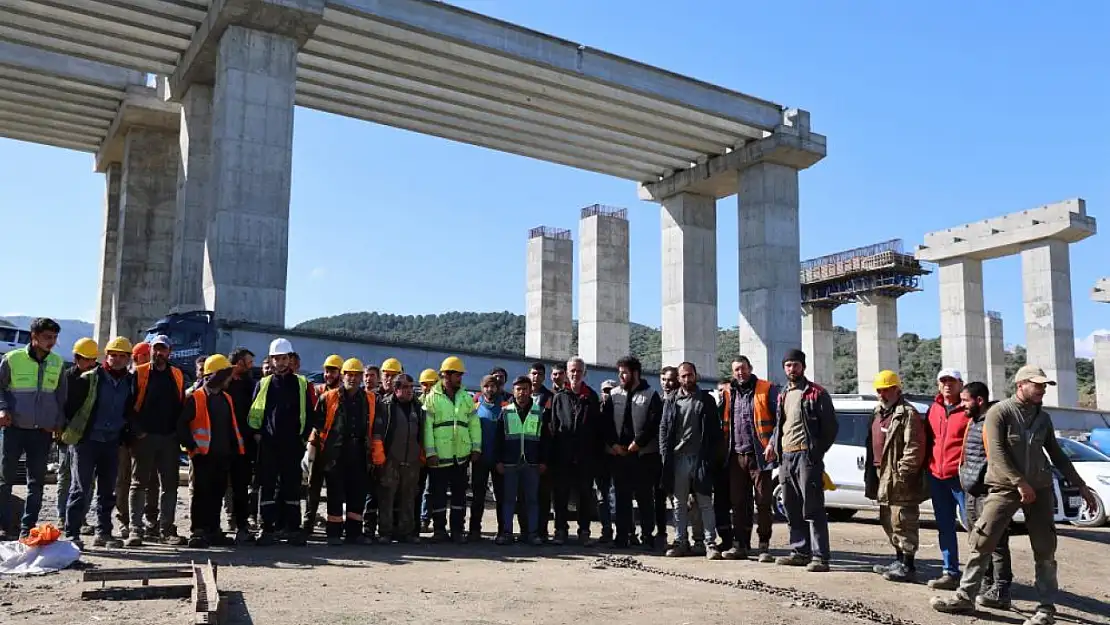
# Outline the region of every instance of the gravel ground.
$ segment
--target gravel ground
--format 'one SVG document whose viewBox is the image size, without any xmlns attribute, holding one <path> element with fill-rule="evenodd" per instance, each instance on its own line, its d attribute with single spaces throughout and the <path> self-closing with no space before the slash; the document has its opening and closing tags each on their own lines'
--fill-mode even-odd
<svg viewBox="0 0 1110 625">
<path fill-rule="evenodd" d="M 834 557 L 832 573 L 816 574 L 754 562 L 708 562 L 701 558 L 667 559 L 657 554 L 563 547 L 494 546 L 491 541 L 461 546 L 449 545 L 326 547 L 319 532 L 306 548 L 284 547 L 196 550 L 155 545 L 119 550 L 89 549 L 82 557 L 83 567 L 161 566 L 211 558 L 219 567 L 219 587 L 227 592 L 230 623 L 405 623 L 428 620 L 473 624 L 543 623 L 560 624 L 606 621 L 607 625 L 654 623 L 695 623 L 699 625 L 838 623 L 885 623 L 893 625 L 951 625 L 981 620 L 1019 625 L 1034 606 L 1031 551 L 1024 536 L 1014 538 L 1017 611 L 985 612 L 973 617 L 949 617 L 932 612 L 926 602 L 935 593 L 923 585 L 897 585 L 886 582 L 869 571 L 874 564 L 888 561 L 890 550 L 874 515 L 862 514 L 856 521 L 832 524 Z M 81 601 L 79 591 L 96 586 L 80 582 L 80 570 L 68 570 L 50 576 L 0 580 L 0 623 L 39 624 L 140 623 L 150 625 L 192 623 L 185 600 Z M 1110 528 L 1089 531 L 1060 525 L 1060 621 L 1110 624 Z M 922 579 L 940 574 L 935 529 L 923 527 L 919 569 Z M 187 534 L 187 488 L 180 489 L 179 528 Z M 48 488 L 42 521 L 54 521 L 53 486 Z M 772 548 L 785 549 L 785 526 L 776 525 Z M 495 527 L 492 511 L 487 511 L 486 528 Z"/>
</svg>

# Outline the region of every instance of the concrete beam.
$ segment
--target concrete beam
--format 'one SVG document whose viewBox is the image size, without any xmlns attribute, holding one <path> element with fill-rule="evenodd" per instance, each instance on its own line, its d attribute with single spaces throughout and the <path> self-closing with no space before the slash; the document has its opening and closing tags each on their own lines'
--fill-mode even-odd
<svg viewBox="0 0 1110 625">
<path fill-rule="evenodd" d="M 88 84 L 122 90 L 133 85 L 145 85 L 146 79 L 145 73 L 95 61 L 69 56 L 37 48 L 0 40 L 0 66 L 6 66 Z"/>
<path fill-rule="evenodd" d="M 583 210 L 580 222 L 579 253 L 579 285 L 578 354 L 589 365 L 614 366 L 617 360 L 629 353 L 630 333 L 630 256 L 629 224 L 624 211 L 608 211 L 601 207 L 588 207 Z"/>
<path fill-rule="evenodd" d="M 998 401 L 1007 397 L 1008 382 L 1006 374 L 1003 322 L 1001 315 L 996 312 L 988 312 L 984 321 L 986 332 L 987 349 L 986 354 L 986 368 L 988 377 L 984 382 L 988 384 L 991 400 Z M 969 378 L 964 381 L 974 381 Z"/>
<path fill-rule="evenodd" d="M 1110 278 L 1102 278 L 1097 280 L 1095 285 L 1092 289 L 1091 297 L 1094 302 L 1110 303 Z"/>
<path fill-rule="evenodd" d="M 328 0 L 328 13 L 342 11 L 394 25 L 408 31 L 418 31 L 452 44 L 458 55 L 466 57 L 469 48 L 491 51 L 510 59 L 548 70 L 553 69 L 570 76 L 587 79 L 600 87 L 612 86 L 662 99 L 689 109 L 695 109 L 733 120 L 756 130 L 771 130 L 780 123 L 782 107 L 770 102 L 693 79 L 531 30 L 444 3 L 427 0 Z"/>
<path fill-rule="evenodd" d="M 189 45 L 169 80 L 170 95 L 175 100 L 183 98 L 191 84 L 212 84 L 216 78 L 218 48 L 222 37 L 229 27 L 237 26 L 266 32 L 295 41 L 298 49 L 308 40 L 322 19 L 326 0 L 213 0 L 204 19 L 199 25 Z"/>
<path fill-rule="evenodd" d="M 920 260 L 934 262 L 958 258 L 970 258 L 985 260 L 1021 253 L 1028 245 L 1041 241 L 1052 240 L 1074 243 L 1093 235 L 1097 232 L 1096 220 L 1086 214 L 1085 201 L 1079 197 L 1004 216 L 926 234 L 923 245 L 919 246 L 914 256 Z"/>
<path fill-rule="evenodd" d="M 1094 364 L 1096 384 L 1096 405 L 1099 410 L 1110 410 L 1110 335 L 1094 335 Z"/>
<path fill-rule="evenodd" d="M 662 238 L 662 364 L 676 366 L 685 360 L 694 363 L 703 379 L 712 379 L 718 372 L 717 351 L 718 309 L 716 205 L 713 198 L 683 193 L 662 201 L 661 216 Z"/>
<path fill-rule="evenodd" d="M 833 322 L 833 308 L 805 305 L 803 309 L 802 324 L 802 350 L 807 354 L 807 363 L 806 374 L 808 378 L 827 388 L 832 389 L 836 381 L 836 374 L 834 366 L 835 333 Z"/>
<path fill-rule="evenodd" d="M 719 199 L 733 195 L 740 185 L 740 171 L 761 163 L 774 164 L 789 167 L 797 171 L 808 168 L 826 156 L 826 141 L 823 135 L 811 132 L 809 112 L 802 110 L 792 109 L 785 112 L 781 124 L 777 126 L 772 134 L 762 139 L 750 141 L 726 154 L 712 157 L 690 168 L 675 173 L 656 182 L 644 182 L 639 185 L 639 198 L 646 201 L 659 201 L 680 193 L 689 193 Z"/>
<path fill-rule="evenodd" d="M 534 231 L 527 244 L 526 324 L 525 356 L 534 358 L 558 361 L 570 359 L 573 327 L 573 244 L 568 231 L 549 233 L 545 231 Z"/>
<path fill-rule="evenodd" d="M 1072 307 L 1069 243 L 1057 240 L 1047 240 L 1024 249 L 1021 254 L 1023 303 L 1028 357 L 1031 363 L 1043 367 L 1048 377 L 1057 381 L 1057 386 L 1049 386 L 1044 397 L 1044 404 L 1050 406 L 1077 407 L 1078 399 L 1073 312 Z"/>
<path fill-rule="evenodd" d="M 105 172 L 109 164 L 123 161 L 127 135 L 133 127 L 142 127 L 156 129 L 177 131 L 180 124 L 181 107 L 178 103 L 166 101 L 164 97 L 164 89 L 141 86 L 132 86 L 127 88 L 123 99 L 95 157 L 94 168 L 96 172 Z"/>
</svg>

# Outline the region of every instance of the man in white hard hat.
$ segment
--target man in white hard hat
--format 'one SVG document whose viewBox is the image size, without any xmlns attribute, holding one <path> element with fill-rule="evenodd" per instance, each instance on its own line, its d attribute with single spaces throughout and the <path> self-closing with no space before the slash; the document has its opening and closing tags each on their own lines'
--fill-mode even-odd
<svg viewBox="0 0 1110 625">
<path fill-rule="evenodd" d="M 307 440 L 310 423 L 308 416 L 312 411 L 308 379 L 294 373 L 290 356 L 295 352 L 289 340 L 277 337 L 270 345 L 269 355 L 275 369 L 272 375 L 262 378 L 256 389 L 248 417 L 250 431 L 259 445 L 257 473 L 260 488 L 259 503 L 263 527 L 256 543 L 260 546 L 272 545 L 277 541 L 280 519 L 283 531 L 281 536 L 291 545 L 303 546 L 306 542 L 301 526 L 300 488 L 302 472 L 300 460 Z"/>
</svg>

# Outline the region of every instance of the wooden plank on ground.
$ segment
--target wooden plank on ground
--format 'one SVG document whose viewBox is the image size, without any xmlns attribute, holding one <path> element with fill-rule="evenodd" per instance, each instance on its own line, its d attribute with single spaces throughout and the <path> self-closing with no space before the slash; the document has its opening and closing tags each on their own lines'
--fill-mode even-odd
<svg viewBox="0 0 1110 625">
<path fill-rule="evenodd" d="M 81 600 L 105 600 L 116 601 L 139 600 L 168 599 L 189 599 L 193 588 L 189 585 L 182 585 L 122 587 L 101 588 L 81 591 Z"/>
<path fill-rule="evenodd" d="M 170 579 L 183 579 L 193 577 L 192 567 L 185 565 L 173 567 L 137 567 L 102 569 L 90 569 L 83 572 L 82 582 L 97 582 L 135 580 Z"/>
</svg>

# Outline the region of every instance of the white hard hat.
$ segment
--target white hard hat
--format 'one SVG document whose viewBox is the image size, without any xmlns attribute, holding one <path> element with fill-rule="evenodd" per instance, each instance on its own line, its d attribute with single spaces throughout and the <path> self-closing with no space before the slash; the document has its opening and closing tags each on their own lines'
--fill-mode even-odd
<svg viewBox="0 0 1110 625">
<path fill-rule="evenodd" d="M 269 356 L 284 355 L 294 353 L 293 347 L 290 341 L 284 338 L 277 338 L 272 341 L 270 345 L 269 352 Z"/>
</svg>

